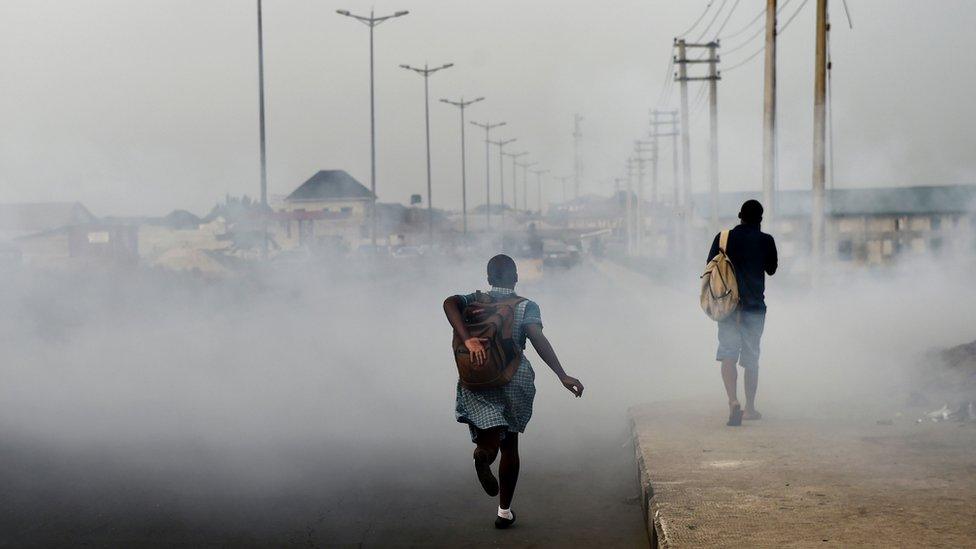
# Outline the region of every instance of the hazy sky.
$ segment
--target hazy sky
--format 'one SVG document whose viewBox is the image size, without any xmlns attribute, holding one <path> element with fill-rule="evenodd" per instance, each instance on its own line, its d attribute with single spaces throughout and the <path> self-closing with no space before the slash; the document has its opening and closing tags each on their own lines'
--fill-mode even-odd
<svg viewBox="0 0 976 549">
<path fill-rule="evenodd" d="M 254 0 L 1 0 L 0 9 L 0 201 L 81 200 L 96 214 L 163 214 L 178 206 L 202 213 L 224 194 L 258 194 L 256 25 Z M 672 38 L 688 28 L 709 1 L 615 0 L 611 2 L 474 0 L 377 0 L 377 14 L 408 8 L 410 15 L 377 27 L 378 194 L 385 201 L 405 201 L 411 193 L 425 192 L 422 78 L 396 65 L 453 62 L 455 67 L 430 78 L 434 206 L 456 208 L 460 201 L 458 111 L 435 101 L 440 97 L 485 96 L 487 100 L 467 110 L 471 119 L 506 120 L 510 125 L 495 136 L 518 137 L 513 149 L 530 151 L 531 159 L 561 175 L 572 172 L 572 113 L 583 114 L 585 190 L 609 193 L 611 177 L 621 174 L 633 140 L 645 134 L 648 109 L 655 105 L 663 84 Z M 976 183 L 976 158 L 969 133 L 976 116 L 970 93 L 976 80 L 976 64 L 964 60 L 975 45 L 976 1 L 849 0 L 855 29 L 849 30 L 839 0 L 832 6 L 837 186 Z M 372 6 L 362 1 L 264 0 L 271 193 L 286 194 L 318 169 L 342 168 L 369 185 L 368 28 L 335 14 L 338 7 L 363 12 Z M 782 187 L 803 188 L 810 184 L 812 123 L 813 1 L 809 1 L 779 42 Z M 759 188 L 761 163 L 761 57 L 725 76 L 719 87 L 721 183 L 725 189 Z M 484 133 L 468 132 L 470 203 L 483 202 Z M 704 189 L 707 116 L 704 108 L 693 117 L 694 177 L 697 189 Z M 762 0 L 740 0 L 724 34 L 740 29 L 761 10 Z M 729 67 L 759 48 L 759 39 L 722 59 Z M 782 24 L 804 0 L 792 0 L 783 8 Z M 728 51 L 751 35 L 750 31 L 722 43 Z M 713 28 L 721 24 L 735 0 L 729 0 Z M 697 39 L 704 24 L 687 36 Z"/>
</svg>

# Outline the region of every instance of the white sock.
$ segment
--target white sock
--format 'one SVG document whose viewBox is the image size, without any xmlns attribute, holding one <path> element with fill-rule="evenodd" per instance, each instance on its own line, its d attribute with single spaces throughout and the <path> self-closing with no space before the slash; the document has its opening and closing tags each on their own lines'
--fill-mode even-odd
<svg viewBox="0 0 976 549">
<path fill-rule="evenodd" d="M 510 509 L 502 509 L 499 505 L 498 510 L 498 516 L 505 519 L 510 520 L 514 517 Z"/>
</svg>

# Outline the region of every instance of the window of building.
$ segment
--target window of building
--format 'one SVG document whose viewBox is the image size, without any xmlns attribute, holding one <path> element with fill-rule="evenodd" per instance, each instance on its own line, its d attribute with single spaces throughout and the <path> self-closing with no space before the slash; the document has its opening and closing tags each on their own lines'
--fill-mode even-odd
<svg viewBox="0 0 976 549">
<path fill-rule="evenodd" d="M 942 221 L 941 217 L 937 216 L 933 216 L 931 220 L 931 229 L 934 231 L 940 230 L 941 228 Z"/>
</svg>

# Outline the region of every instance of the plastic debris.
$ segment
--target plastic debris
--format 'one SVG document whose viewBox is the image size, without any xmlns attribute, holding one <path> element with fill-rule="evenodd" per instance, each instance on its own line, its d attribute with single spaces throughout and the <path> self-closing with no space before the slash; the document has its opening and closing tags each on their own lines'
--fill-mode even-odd
<svg viewBox="0 0 976 549">
<path fill-rule="evenodd" d="M 956 409 L 951 409 L 948 403 L 944 404 L 941 408 L 927 413 L 915 422 L 920 423 L 926 420 L 937 422 L 948 421 L 950 420 L 960 422 L 976 421 L 976 407 L 972 401 L 962 402 Z"/>
</svg>

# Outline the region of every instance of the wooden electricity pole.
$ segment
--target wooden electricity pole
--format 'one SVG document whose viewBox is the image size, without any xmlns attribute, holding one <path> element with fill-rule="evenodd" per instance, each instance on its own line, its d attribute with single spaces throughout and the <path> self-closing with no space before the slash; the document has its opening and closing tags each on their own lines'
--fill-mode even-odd
<svg viewBox="0 0 976 549">
<path fill-rule="evenodd" d="M 776 208 L 775 194 L 777 174 L 776 143 L 777 139 L 776 122 L 776 65 L 777 19 L 776 15 L 777 5 L 777 0 L 767 0 L 766 15 L 764 83 L 763 153 L 763 203 L 767 222 L 771 220 Z"/>
<path fill-rule="evenodd" d="M 813 266 L 816 271 L 823 262 L 825 230 L 825 175 L 826 157 L 825 153 L 826 125 L 826 77 L 827 65 L 826 44 L 829 27 L 827 19 L 827 0 L 817 0 L 814 105 L 814 128 L 812 202 L 811 237 Z"/>
<path fill-rule="evenodd" d="M 678 146 L 677 139 L 680 134 L 677 130 L 677 110 L 665 110 L 655 109 L 651 111 L 652 118 L 650 122 L 650 131 L 649 135 L 652 139 L 656 150 L 660 149 L 659 137 L 672 137 L 672 143 L 673 195 L 674 207 L 677 208 L 680 204 L 680 187 L 678 171 L 679 167 L 678 158 Z M 660 158 L 655 154 L 654 175 L 655 188 L 657 180 L 657 162 Z M 671 132 L 662 132 L 659 128 L 662 126 L 670 126 Z M 657 201 L 656 189 L 652 187 L 652 201 Z"/>
<path fill-rule="evenodd" d="M 687 91 L 687 81 L 705 81 L 709 83 L 710 153 L 711 228 L 717 230 L 718 180 L 717 96 L 717 83 L 721 78 L 717 69 L 718 61 L 717 50 L 719 46 L 717 41 L 693 44 L 680 39 L 675 39 L 679 55 L 674 59 L 680 70 L 675 79 L 681 83 L 682 139 L 685 181 L 685 206 L 684 211 L 686 218 L 684 223 L 686 234 L 690 235 L 693 227 L 694 203 L 691 190 L 689 118 Z M 687 64 L 706 63 L 710 66 L 708 76 L 691 77 L 687 76 Z M 687 59 L 687 48 L 705 48 L 709 49 L 707 58 Z M 691 241 L 687 239 L 686 244 L 690 245 Z"/>
<path fill-rule="evenodd" d="M 684 235 L 690 235 L 691 219 L 693 209 L 691 187 L 691 160 L 690 145 L 689 108 L 687 84 L 688 80 L 687 73 L 687 54 L 686 43 L 684 39 L 676 39 L 677 55 L 675 62 L 679 68 L 675 79 L 679 82 L 680 90 L 682 163 L 682 191 L 683 195 L 681 212 L 684 219 Z"/>
<path fill-rule="evenodd" d="M 719 60 L 717 56 L 718 42 L 714 41 L 705 46 L 709 49 L 709 74 L 707 78 L 709 87 L 709 112 L 710 134 L 709 144 L 710 156 L 710 211 L 711 233 L 719 231 L 719 219 L 718 215 L 719 199 L 718 143 L 717 98 L 717 84 L 720 77 L 718 73 L 717 66 Z"/>
<path fill-rule="evenodd" d="M 651 160 L 656 163 L 656 158 L 657 154 L 653 141 L 639 141 L 635 141 L 634 155 L 633 159 L 637 166 L 638 183 L 637 190 L 637 200 L 635 222 L 636 229 L 635 250 L 638 255 L 642 255 L 644 251 L 645 216 L 644 207 L 645 198 L 644 186 L 645 164 L 649 159 L 642 156 L 646 153 L 652 154 Z"/>
</svg>

